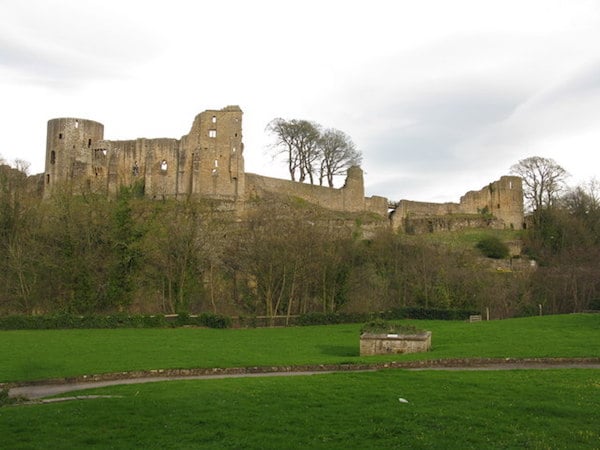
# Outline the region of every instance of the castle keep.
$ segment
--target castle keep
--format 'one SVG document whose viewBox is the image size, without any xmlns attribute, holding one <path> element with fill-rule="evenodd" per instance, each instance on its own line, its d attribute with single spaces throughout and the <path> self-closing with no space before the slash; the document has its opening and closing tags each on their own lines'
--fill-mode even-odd
<svg viewBox="0 0 600 450">
<path fill-rule="evenodd" d="M 75 118 L 56 118 L 48 121 L 44 186 L 44 196 L 48 197 L 58 186 L 69 184 L 75 192 L 91 191 L 115 195 L 122 186 L 143 186 L 145 195 L 150 198 L 175 198 L 200 197 L 230 202 L 241 208 L 247 200 L 270 193 L 295 196 L 332 210 L 355 212 L 371 212 L 386 217 L 391 207 L 391 223 L 394 228 L 406 231 L 434 231 L 451 228 L 446 219 L 458 215 L 493 216 L 495 221 L 487 226 L 521 228 L 523 221 L 523 196 L 521 179 L 517 177 L 503 177 L 480 191 L 467 193 L 458 203 L 435 204 L 403 200 L 392 205 L 385 197 L 364 197 L 363 171 L 358 166 L 348 169 L 346 183 L 339 189 L 306 184 L 247 173 L 244 169 L 242 130 L 242 110 L 237 106 L 228 106 L 220 110 L 207 110 L 196 116 L 189 132 L 180 139 L 166 138 L 116 141 L 104 139 L 104 124 L 90 120 Z"/>
<path fill-rule="evenodd" d="M 235 200 L 244 195 L 243 147 L 241 130 L 242 110 L 236 106 L 230 106 L 221 110 L 207 111 L 196 116 L 189 133 L 178 140 L 165 138 L 155 139 L 138 138 L 134 140 L 116 141 L 104 139 L 104 125 L 95 121 L 72 118 L 53 119 L 48 122 L 45 185 L 45 195 L 49 194 L 57 184 L 71 182 L 75 190 L 91 189 L 97 192 L 105 191 L 115 195 L 121 186 L 130 186 L 137 182 L 143 183 L 146 195 L 152 198 L 180 197 L 193 194 L 221 199 Z"/>
</svg>

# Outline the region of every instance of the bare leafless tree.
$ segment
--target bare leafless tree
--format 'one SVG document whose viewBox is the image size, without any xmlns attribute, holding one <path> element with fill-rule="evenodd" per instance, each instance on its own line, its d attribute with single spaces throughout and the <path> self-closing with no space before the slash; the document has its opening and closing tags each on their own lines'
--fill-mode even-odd
<svg viewBox="0 0 600 450">
<path fill-rule="evenodd" d="M 511 173 L 519 176 L 523 179 L 524 187 L 524 197 L 527 200 L 532 211 L 539 211 L 545 208 L 552 206 L 558 198 L 560 194 L 565 188 L 565 180 L 568 175 L 567 171 L 552 159 L 537 156 L 533 156 L 519 161 L 519 162 L 511 167 Z"/>
<path fill-rule="evenodd" d="M 268 123 L 266 130 L 275 136 L 274 148 L 276 149 L 277 154 L 285 154 L 291 179 L 296 182 L 296 174 L 298 174 L 297 181 L 304 182 L 308 176 L 311 183 L 314 184 L 314 164 L 319 158 L 319 150 L 318 145 L 320 134 L 320 125 L 309 121 L 292 119 L 288 121 L 281 118 L 277 118 Z"/>
<path fill-rule="evenodd" d="M 29 172 L 31 164 L 28 161 L 21 159 L 18 158 L 14 160 L 14 168 L 27 175 L 29 175 Z"/>
<path fill-rule="evenodd" d="M 362 161 L 362 155 L 356 148 L 350 137 L 342 131 L 331 128 L 324 131 L 321 135 L 319 142 L 321 161 L 319 179 L 320 185 L 323 185 L 323 180 L 326 179 L 329 187 L 333 187 L 333 182 L 334 176 L 343 174 L 348 168 L 354 165 L 359 165 Z"/>
</svg>

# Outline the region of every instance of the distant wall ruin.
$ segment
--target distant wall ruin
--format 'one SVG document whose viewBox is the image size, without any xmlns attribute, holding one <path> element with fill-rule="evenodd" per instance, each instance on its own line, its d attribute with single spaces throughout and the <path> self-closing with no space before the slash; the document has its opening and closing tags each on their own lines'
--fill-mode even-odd
<svg viewBox="0 0 600 450">
<path fill-rule="evenodd" d="M 358 167 L 352 167 L 348 169 L 346 183 L 342 188 L 336 189 L 323 186 L 300 183 L 293 181 L 273 178 L 252 174 L 246 174 L 246 186 L 249 197 L 259 197 L 265 193 L 274 192 L 284 195 L 295 196 L 328 209 L 342 211 L 357 212 L 370 211 L 385 216 L 387 212 L 387 199 L 380 197 L 373 197 L 365 198 L 364 193 L 363 171 Z"/>
<path fill-rule="evenodd" d="M 524 221 L 522 181 L 520 177 L 510 176 L 503 176 L 498 180 L 491 183 L 478 191 L 471 191 L 462 196 L 459 203 L 431 203 L 401 200 L 390 214 L 393 228 L 408 232 L 421 233 L 479 227 L 522 229 Z"/>
</svg>

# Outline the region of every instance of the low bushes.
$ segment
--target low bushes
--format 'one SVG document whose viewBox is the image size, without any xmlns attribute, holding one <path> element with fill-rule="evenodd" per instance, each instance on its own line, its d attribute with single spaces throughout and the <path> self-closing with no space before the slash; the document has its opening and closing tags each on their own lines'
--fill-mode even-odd
<svg viewBox="0 0 600 450">
<path fill-rule="evenodd" d="M 374 319 L 395 320 L 407 319 L 430 320 L 464 320 L 468 319 L 470 315 L 479 314 L 479 311 L 455 309 L 445 309 L 414 307 L 403 307 L 381 312 L 365 313 L 320 313 L 314 312 L 301 315 L 296 319 L 296 325 L 319 325 L 366 322 Z"/>
<path fill-rule="evenodd" d="M 233 323 L 231 318 L 223 315 L 208 313 L 193 315 L 183 312 L 172 316 L 156 315 L 132 315 L 124 314 L 83 316 L 64 313 L 51 315 L 20 315 L 0 316 L 0 330 L 39 329 L 87 329 L 98 328 L 102 329 L 123 328 L 159 328 L 193 326 L 221 329 L 231 327 Z M 472 310 L 449 310 L 432 308 L 404 307 L 382 312 L 362 313 L 322 313 L 316 312 L 308 313 L 292 318 L 289 324 L 298 326 L 339 324 L 350 323 L 363 323 L 374 319 L 395 320 L 405 319 L 444 320 L 466 320 L 471 315 L 480 313 Z M 257 319 L 240 319 L 239 325 L 243 327 L 256 327 L 258 323 Z M 269 326 L 268 320 L 264 320 L 265 326 Z"/>
<path fill-rule="evenodd" d="M 476 246 L 482 253 L 485 257 L 496 259 L 502 259 L 507 258 L 510 254 L 508 246 L 502 240 L 495 236 L 487 236 L 478 241 Z"/>
<path fill-rule="evenodd" d="M 0 329 L 5 330 L 34 329 L 81 329 L 102 328 L 106 329 L 119 328 L 159 328 L 183 326 L 202 326 L 212 328 L 228 328 L 231 324 L 231 318 L 214 314 L 205 313 L 197 316 L 191 316 L 187 314 L 181 314 L 171 317 L 160 315 L 131 315 L 125 314 L 84 316 L 68 314 L 40 315 L 15 315 L 0 317 Z"/>
<path fill-rule="evenodd" d="M 391 333 L 398 334 L 411 335 L 424 333 L 425 331 L 417 328 L 414 325 L 406 324 L 399 325 L 388 322 L 382 319 L 374 319 L 364 324 L 361 328 L 360 333 L 379 334 L 386 334 Z"/>
</svg>

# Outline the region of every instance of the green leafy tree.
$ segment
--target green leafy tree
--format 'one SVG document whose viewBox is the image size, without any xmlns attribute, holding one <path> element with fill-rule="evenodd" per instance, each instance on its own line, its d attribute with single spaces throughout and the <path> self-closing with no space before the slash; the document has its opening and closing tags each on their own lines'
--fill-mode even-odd
<svg viewBox="0 0 600 450">
<path fill-rule="evenodd" d="M 140 246 L 142 234 L 133 217 L 132 198 L 132 190 L 128 188 L 122 188 L 118 196 L 116 204 L 112 212 L 111 231 L 109 237 L 111 243 L 112 255 L 109 273 L 107 291 L 107 299 L 109 304 L 117 306 L 118 309 L 123 310 L 130 306 L 133 300 L 135 285 L 135 277 L 140 265 L 142 257 Z"/>
<path fill-rule="evenodd" d="M 34 248 L 36 225 L 39 218 L 39 199 L 34 199 L 28 192 L 26 171 L 0 164 L 0 256 L 0 283 L 0 304 L 9 310 L 29 313 L 34 310 L 36 301 L 33 291 L 35 287 L 36 279 L 34 266 L 36 253 Z"/>
<path fill-rule="evenodd" d="M 145 279 L 149 282 L 145 289 L 151 289 L 154 294 L 158 293 L 157 303 L 162 311 L 167 313 L 190 312 L 202 307 L 201 299 L 205 296 L 204 285 L 211 268 L 220 257 L 220 251 L 223 247 L 224 223 L 206 203 L 191 200 L 182 202 L 178 201 L 168 201 L 152 204 L 152 217 L 146 227 L 141 248 L 144 254 L 145 268 Z"/>
<path fill-rule="evenodd" d="M 503 259 L 509 257 L 509 249 L 507 245 L 501 239 L 496 236 L 486 236 L 477 242 L 476 247 L 481 251 L 483 255 L 489 258 L 498 259 Z"/>
</svg>

